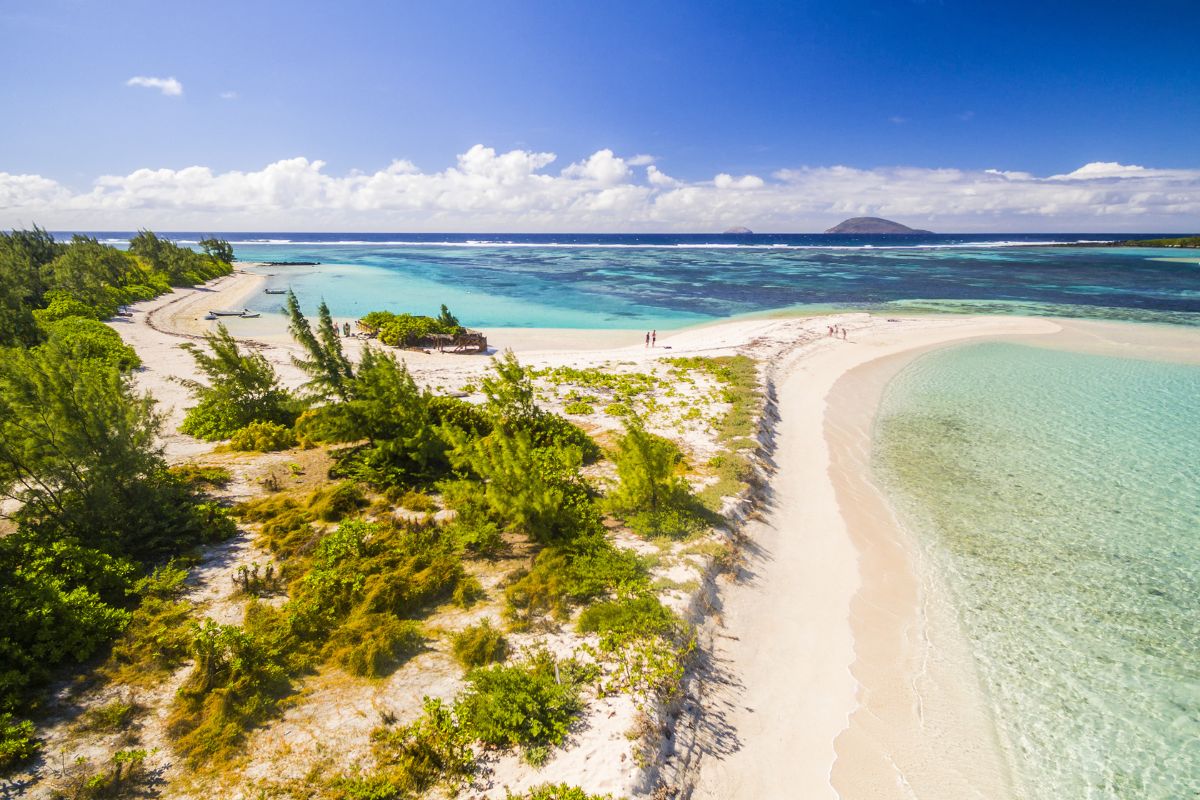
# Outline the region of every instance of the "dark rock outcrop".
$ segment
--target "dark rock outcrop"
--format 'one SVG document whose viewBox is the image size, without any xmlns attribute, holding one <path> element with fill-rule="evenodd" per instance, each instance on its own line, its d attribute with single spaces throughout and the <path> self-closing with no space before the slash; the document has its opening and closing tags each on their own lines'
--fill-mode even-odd
<svg viewBox="0 0 1200 800">
<path fill-rule="evenodd" d="M 848 219 L 825 231 L 828 234 L 928 234 L 932 232 L 926 230 L 914 229 L 893 221 L 875 217 L 857 217 Z"/>
</svg>

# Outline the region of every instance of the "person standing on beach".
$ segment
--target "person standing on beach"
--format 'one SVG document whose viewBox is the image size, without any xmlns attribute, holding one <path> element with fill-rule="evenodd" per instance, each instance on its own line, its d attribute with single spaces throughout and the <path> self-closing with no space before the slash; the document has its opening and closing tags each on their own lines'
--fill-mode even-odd
<svg viewBox="0 0 1200 800">
<path fill-rule="evenodd" d="M 656 347 L 656 330 L 655 330 L 651 332 L 651 347 Z"/>
<path fill-rule="evenodd" d="M 650 332 L 647 332 L 645 336 L 645 345 L 648 349 L 650 345 L 650 339 L 651 337 Z"/>
</svg>

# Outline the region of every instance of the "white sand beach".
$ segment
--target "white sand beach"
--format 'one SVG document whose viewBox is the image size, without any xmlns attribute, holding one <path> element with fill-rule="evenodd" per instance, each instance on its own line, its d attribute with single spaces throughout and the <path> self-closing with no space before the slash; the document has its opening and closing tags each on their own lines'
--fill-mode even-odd
<svg viewBox="0 0 1200 800">
<path fill-rule="evenodd" d="M 951 624 L 927 618 L 918 567 L 883 498 L 870 482 L 868 464 L 871 423 L 885 380 L 919 352 L 967 339 L 1054 333 L 1057 323 L 1023 318 L 923 317 L 885 320 L 862 313 L 810 318 L 740 320 L 660 334 L 658 349 L 645 348 L 639 332 L 500 330 L 487 332 L 495 348 L 513 347 L 528 364 L 646 363 L 664 356 L 745 353 L 758 359 L 776 388 L 780 420 L 775 431 L 775 466 L 762 516 L 746 525 L 741 579 L 719 582 L 715 612 L 700 620 L 702 638 L 710 646 L 709 669 L 689 690 L 695 712 L 684 713 L 664 775 L 687 796 L 706 798 L 993 797 L 1005 774 L 974 677 L 957 652 Z M 112 323 L 147 363 L 138 376 L 139 385 L 159 399 L 171 423 L 177 422 L 189 398 L 175 377 L 192 375 L 192 357 L 178 345 L 194 340 L 211 325 L 202 319 L 208 309 L 234 307 L 261 287 L 261 277 L 242 272 L 199 289 L 183 290 L 136 307 L 133 319 Z M 593 719 L 586 758 L 566 752 L 534 775 L 514 767 L 505 775 L 513 788 L 545 780 L 568 781 L 592 790 L 640 795 L 652 784 L 625 762 L 623 730 L 609 730 Z M 289 385 L 301 382 L 280 317 L 230 321 L 228 328 L 267 356 Z M 488 367 L 486 357 L 404 351 L 403 356 L 418 380 L 452 390 Z M 165 443 L 169 459 L 180 460 L 211 447 L 174 433 Z M 829 324 L 848 328 L 846 341 L 824 335 Z M 348 349 L 355 354 L 362 342 L 349 338 Z M 629 724 L 624 713 L 611 726 Z"/>
</svg>

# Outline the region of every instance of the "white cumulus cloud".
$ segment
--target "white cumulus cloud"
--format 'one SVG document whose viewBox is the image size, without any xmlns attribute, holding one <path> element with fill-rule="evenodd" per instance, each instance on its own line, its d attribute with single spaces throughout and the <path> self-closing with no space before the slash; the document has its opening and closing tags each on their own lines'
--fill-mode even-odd
<svg viewBox="0 0 1200 800">
<path fill-rule="evenodd" d="M 555 153 L 517 149 L 504 152 L 479 144 L 458 155 L 452 166 L 429 172 L 401 159 L 376 170 L 331 174 L 322 160 L 298 157 L 276 161 L 256 170 L 216 172 L 205 165 L 174 169 L 138 169 L 125 175 L 103 175 L 79 190 L 40 175 L 0 173 L 0 229 L 36 223 L 52 229 L 123 230 L 145 226 L 176 230 L 541 231 L 715 231 L 743 223 L 758 231 L 820 231 L 848 216 L 879 216 L 938 231 L 1167 231 L 1200 229 L 1200 170 L 1091 163 L 1064 174 L 1041 177 L 1029 172 L 946 168 L 809 166 L 780 169 L 767 177 L 718 173 L 712 180 L 680 180 L 646 163 L 603 149 L 554 171 Z"/>
<path fill-rule="evenodd" d="M 183 94 L 183 87 L 181 83 L 173 77 L 164 78 L 143 76 L 135 76 L 126 81 L 127 86 L 148 88 L 160 90 L 162 94 L 169 96 L 178 96 Z"/>
</svg>

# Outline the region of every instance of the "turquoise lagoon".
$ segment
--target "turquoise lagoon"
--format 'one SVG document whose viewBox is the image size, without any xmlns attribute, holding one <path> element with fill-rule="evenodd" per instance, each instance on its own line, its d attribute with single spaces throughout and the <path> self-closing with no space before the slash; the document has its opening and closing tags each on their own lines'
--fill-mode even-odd
<svg viewBox="0 0 1200 800">
<path fill-rule="evenodd" d="M 949 591 L 976 660 L 1020 795 L 1031 800 L 1077 798 L 1181 800 L 1200 796 L 1200 366 L 1094 355 L 1006 343 L 978 343 L 934 351 L 909 364 L 887 387 L 875 425 L 874 468 L 934 578 Z"/>
<path fill-rule="evenodd" d="M 894 237 L 755 236 L 751 237 L 647 236 L 525 236 L 513 241 L 405 241 L 382 236 L 354 240 L 343 234 L 292 234 L 286 239 L 233 238 L 236 255 L 245 261 L 319 261 L 319 266 L 267 266 L 272 288 L 292 288 L 308 311 L 324 299 L 336 317 L 352 318 L 374 309 L 431 314 L 444 302 L 467 325 L 478 327 L 669 329 L 749 314 L 858 309 L 900 314 L 939 312 L 1044 314 L 1200 324 L 1200 264 L 1158 261 L 1162 251 L 1147 249 L 1008 246 L 950 236 L 933 236 L 899 245 Z M 261 295 L 250 306 L 267 313 L 280 310 L 278 296 Z"/>
</svg>

